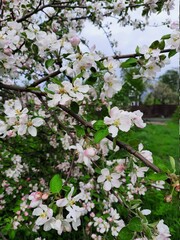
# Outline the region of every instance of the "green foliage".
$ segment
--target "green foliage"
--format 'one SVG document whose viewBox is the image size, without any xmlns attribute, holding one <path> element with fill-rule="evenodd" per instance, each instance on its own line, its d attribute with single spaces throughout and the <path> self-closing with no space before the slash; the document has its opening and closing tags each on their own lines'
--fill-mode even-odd
<svg viewBox="0 0 180 240">
<path fill-rule="evenodd" d="M 59 193 L 62 188 L 62 180 L 60 176 L 58 175 L 60 174 L 55 174 L 57 175 L 54 175 L 50 182 L 50 191 L 53 193 Z"/>
</svg>

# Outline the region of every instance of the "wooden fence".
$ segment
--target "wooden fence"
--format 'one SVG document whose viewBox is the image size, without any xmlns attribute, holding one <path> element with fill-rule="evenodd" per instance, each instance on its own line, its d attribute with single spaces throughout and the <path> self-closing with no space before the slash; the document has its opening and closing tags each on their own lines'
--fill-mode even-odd
<svg viewBox="0 0 180 240">
<path fill-rule="evenodd" d="M 172 116 L 178 106 L 176 105 L 142 105 L 138 106 L 131 106 L 131 111 L 139 110 L 143 112 L 143 118 L 152 118 L 161 117 L 168 118 Z"/>
</svg>

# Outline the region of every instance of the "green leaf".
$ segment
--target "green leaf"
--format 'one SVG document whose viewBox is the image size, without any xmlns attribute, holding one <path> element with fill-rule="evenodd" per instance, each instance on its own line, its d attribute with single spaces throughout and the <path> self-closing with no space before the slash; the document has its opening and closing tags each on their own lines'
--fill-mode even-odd
<svg viewBox="0 0 180 240">
<path fill-rule="evenodd" d="M 121 66 L 122 68 L 126 68 L 133 67 L 137 65 L 137 61 L 139 61 L 135 58 L 129 58 L 129 59 L 122 63 Z"/>
<path fill-rule="evenodd" d="M 57 175 L 54 175 L 52 179 L 50 181 L 50 191 L 53 193 L 59 193 L 62 188 L 62 180 L 60 176 L 58 175 L 60 174 L 55 174 Z"/>
<path fill-rule="evenodd" d="M 76 131 L 77 136 L 80 137 L 85 135 L 85 131 L 83 127 L 79 126 L 74 126 Z"/>
<path fill-rule="evenodd" d="M 32 47 L 32 49 L 35 55 L 38 55 L 39 50 L 37 45 L 35 44 L 33 44 Z"/>
<path fill-rule="evenodd" d="M 165 45 L 165 41 L 163 39 L 159 44 L 159 49 L 162 50 L 164 49 Z"/>
<path fill-rule="evenodd" d="M 118 239 L 119 240 L 132 240 L 133 238 L 133 234 L 134 236 L 133 232 L 126 227 L 122 228 L 123 229 L 119 232 Z"/>
<path fill-rule="evenodd" d="M 140 54 L 139 50 L 140 50 L 139 46 L 137 46 L 135 50 L 136 54 Z"/>
<path fill-rule="evenodd" d="M 159 41 L 155 40 L 157 41 L 154 41 L 150 46 L 150 48 L 155 49 L 157 49 L 159 46 Z"/>
<path fill-rule="evenodd" d="M 131 200 L 130 203 L 131 205 L 131 209 L 137 209 L 135 208 L 139 207 L 139 205 L 143 202 L 139 199 L 133 199 L 135 200 Z"/>
<path fill-rule="evenodd" d="M 169 177 L 164 173 L 153 173 L 149 175 L 148 174 L 148 179 L 156 181 L 163 180 L 165 180 Z"/>
<path fill-rule="evenodd" d="M 171 34 L 166 34 L 168 35 L 164 35 L 161 39 L 169 39 L 171 36 Z"/>
<path fill-rule="evenodd" d="M 172 168 L 175 174 L 176 170 L 175 164 L 175 160 L 172 156 L 168 157 L 170 158 L 170 161 Z"/>
<path fill-rule="evenodd" d="M 103 120 L 99 120 L 97 121 L 93 124 L 93 128 L 96 130 L 103 129 L 101 128 L 106 128 L 107 126 L 104 122 Z"/>
<path fill-rule="evenodd" d="M 48 70 L 48 68 L 53 66 L 54 64 L 54 60 L 53 59 L 49 59 L 45 61 L 45 66 Z"/>
<path fill-rule="evenodd" d="M 106 129 L 101 129 L 96 132 L 94 136 L 94 142 L 97 143 L 98 143 L 109 134 L 107 127 Z"/>
<path fill-rule="evenodd" d="M 79 105 L 75 102 L 71 102 L 71 103 L 70 107 L 73 112 L 77 114 L 78 114 L 79 110 Z"/>
<path fill-rule="evenodd" d="M 173 57 L 176 53 L 177 53 L 175 49 L 172 50 L 171 49 L 168 55 L 169 58 Z"/>
<path fill-rule="evenodd" d="M 96 84 L 97 78 L 98 77 L 94 77 L 92 74 L 86 81 L 85 83 L 89 85 L 93 85 L 95 82 Z"/>
<path fill-rule="evenodd" d="M 15 230 L 11 230 L 9 234 L 10 239 L 14 239 L 16 234 L 16 231 Z"/>
<path fill-rule="evenodd" d="M 141 222 L 141 219 L 137 217 L 133 217 L 135 218 L 132 218 L 127 226 L 129 230 L 137 232 L 141 232 L 143 228 L 143 226 Z"/>
</svg>

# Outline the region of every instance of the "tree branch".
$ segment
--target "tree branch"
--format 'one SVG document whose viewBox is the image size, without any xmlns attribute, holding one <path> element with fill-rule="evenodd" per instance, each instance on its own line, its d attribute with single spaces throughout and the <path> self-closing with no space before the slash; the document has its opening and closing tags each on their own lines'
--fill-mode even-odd
<svg viewBox="0 0 180 240">
<path fill-rule="evenodd" d="M 106 59 L 110 57 L 116 60 L 130 58 L 134 58 L 138 57 L 143 56 L 143 54 L 139 54 L 133 53 L 135 54 L 130 54 L 120 55 L 116 55 L 102 58 L 101 60 L 102 60 Z M 163 49 L 165 50 L 161 50 L 160 53 L 167 53 L 171 51 L 171 50 L 175 50 L 173 49 Z"/>
<path fill-rule="evenodd" d="M 50 79 L 52 77 L 53 77 L 57 76 L 60 72 L 60 70 L 56 70 L 58 71 L 53 72 L 48 75 L 44 77 L 43 77 L 30 85 L 29 87 L 35 87 L 41 83 L 46 81 Z"/>
<path fill-rule="evenodd" d="M 133 155 L 143 162 L 145 165 L 149 167 L 156 172 L 161 172 L 161 170 L 156 166 L 149 161 L 138 152 L 130 146 L 129 145 L 118 140 L 117 139 L 116 143 L 119 147 L 124 149 L 129 152 L 129 153 Z M 62 105 L 60 105 L 58 106 L 74 118 L 79 122 L 86 127 L 88 127 L 93 130 L 94 130 L 92 124 L 87 122 L 77 114 L 76 114 L 72 111 L 66 107 Z M 106 138 L 113 142 L 113 136 L 112 138 L 109 134 Z"/>
</svg>

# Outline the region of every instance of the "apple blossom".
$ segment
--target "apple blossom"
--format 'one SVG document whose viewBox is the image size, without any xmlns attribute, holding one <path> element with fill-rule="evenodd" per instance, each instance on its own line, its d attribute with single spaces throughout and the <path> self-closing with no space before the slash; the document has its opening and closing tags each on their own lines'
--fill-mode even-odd
<svg viewBox="0 0 180 240">
<path fill-rule="evenodd" d="M 105 191 L 109 191 L 114 187 L 119 188 L 121 184 L 120 180 L 119 182 L 120 174 L 116 173 L 111 173 L 111 175 L 109 171 L 106 167 L 105 169 L 102 169 L 101 172 L 102 175 L 99 176 L 97 180 L 98 183 L 104 183 L 103 188 Z"/>
</svg>

